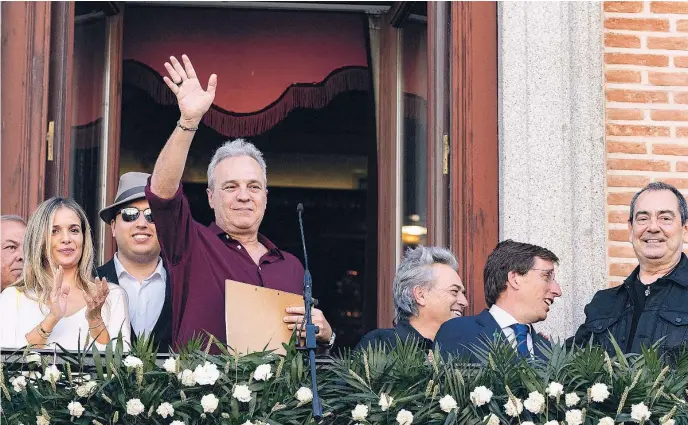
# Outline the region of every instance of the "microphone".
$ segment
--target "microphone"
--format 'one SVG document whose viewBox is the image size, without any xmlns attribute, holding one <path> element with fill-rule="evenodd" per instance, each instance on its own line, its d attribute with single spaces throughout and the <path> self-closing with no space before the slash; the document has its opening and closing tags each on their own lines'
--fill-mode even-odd
<svg viewBox="0 0 688 425">
<path fill-rule="evenodd" d="M 304 233 L 302 216 L 304 209 L 303 204 L 299 203 L 297 206 L 298 217 L 302 244 L 304 255 L 304 285 L 303 294 L 305 310 L 304 319 L 301 326 L 305 325 L 306 337 L 306 343 L 305 347 L 308 351 L 311 375 L 313 400 L 312 401 L 313 418 L 317 420 L 321 419 L 323 414 L 321 402 L 318 395 L 317 388 L 315 353 L 317 347 L 316 338 L 317 327 L 312 322 L 311 310 L 313 306 L 312 287 L 312 280 L 308 265 L 307 253 Z"/>
</svg>

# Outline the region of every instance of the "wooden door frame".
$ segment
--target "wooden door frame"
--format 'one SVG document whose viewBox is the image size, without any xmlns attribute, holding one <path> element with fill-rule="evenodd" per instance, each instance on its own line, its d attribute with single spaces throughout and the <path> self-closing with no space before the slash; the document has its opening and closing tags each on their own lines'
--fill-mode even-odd
<svg viewBox="0 0 688 425">
<path fill-rule="evenodd" d="M 466 287 L 469 304 L 468 314 L 476 314 L 485 307 L 483 276 L 483 268 L 487 257 L 499 241 L 499 166 L 498 143 L 497 2 L 451 2 L 451 70 L 450 177 L 450 245 L 459 260 L 460 274 Z"/>
</svg>

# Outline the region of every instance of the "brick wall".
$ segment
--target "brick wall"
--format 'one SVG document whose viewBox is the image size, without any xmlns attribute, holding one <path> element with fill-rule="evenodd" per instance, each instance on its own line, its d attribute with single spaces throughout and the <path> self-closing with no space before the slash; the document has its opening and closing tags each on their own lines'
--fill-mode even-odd
<svg viewBox="0 0 688 425">
<path fill-rule="evenodd" d="M 619 284 L 633 269 L 637 263 L 628 239 L 627 223 L 629 202 L 635 192 L 651 181 L 661 180 L 675 185 L 688 195 L 688 2 L 636 1 L 605 1 L 604 6 L 604 36 L 606 111 L 608 265 L 610 285 Z"/>
</svg>

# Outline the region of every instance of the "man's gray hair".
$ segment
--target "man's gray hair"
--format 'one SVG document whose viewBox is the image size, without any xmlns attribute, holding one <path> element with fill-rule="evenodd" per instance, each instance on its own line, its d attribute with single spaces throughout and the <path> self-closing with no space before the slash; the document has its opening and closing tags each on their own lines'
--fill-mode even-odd
<svg viewBox="0 0 688 425">
<path fill-rule="evenodd" d="M 215 152 L 211 160 L 207 170 L 208 186 L 210 190 L 214 190 L 214 171 L 217 165 L 224 159 L 234 157 L 247 156 L 254 159 L 259 165 L 263 172 L 264 183 L 267 185 L 266 163 L 265 163 L 262 152 L 251 143 L 241 138 L 233 141 L 227 141 L 219 148 Z"/>
<path fill-rule="evenodd" d="M 458 273 L 458 262 L 455 256 L 447 249 L 439 247 L 428 247 L 420 246 L 414 249 L 407 250 L 397 269 L 394 280 L 393 291 L 395 310 L 395 324 L 414 316 L 418 315 L 418 307 L 413 292 L 414 288 L 419 286 L 429 288 L 434 285 L 435 276 L 431 267 L 434 264 L 445 264 Z"/>
<path fill-rule="evenodd" d="M 6 214 L 8 215 L 0 215 L 0 221 L 11 221 L 20 223 L 26 226 L 26 221 L 20 216 L 16 215 L 12 215 Z"/>
</svg>

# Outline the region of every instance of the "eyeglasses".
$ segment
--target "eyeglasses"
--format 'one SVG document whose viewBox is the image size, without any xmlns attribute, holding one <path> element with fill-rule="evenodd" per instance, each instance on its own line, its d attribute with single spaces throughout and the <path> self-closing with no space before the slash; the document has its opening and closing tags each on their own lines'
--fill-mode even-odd
<svg viewBox="0 0 688 425">
<path fill-rule="evenodd" d="M 137 220 L 141 211 L 144 217 L 148 223 L 154 223 L 152 215 L 152 212 L 150 208 L 146 208 L 145 210 L 140 210 L 134 207 L 128 207 L 120 209 L 119 213 L 121 214 L 123 222 L 133 222 Z"/>
<path fill-rule="evenodd" d="M 529 270 L 533 270 L 545 272 L 547 273 L 543 276 L 547 282 L 548 283 L 552 283 L 556 280 L 555 269 L 544 269 L 532 268 Z"/>
</svg>

